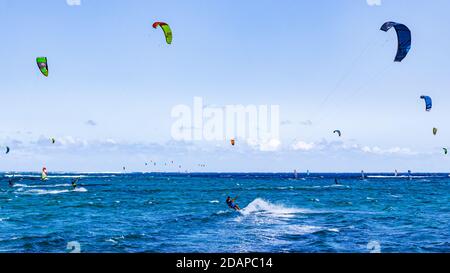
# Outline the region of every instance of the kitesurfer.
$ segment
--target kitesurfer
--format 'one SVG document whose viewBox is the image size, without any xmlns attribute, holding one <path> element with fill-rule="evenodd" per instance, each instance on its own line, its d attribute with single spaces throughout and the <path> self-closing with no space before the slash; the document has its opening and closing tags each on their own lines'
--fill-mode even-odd
<svg viewBox="0 0 450 273">
<path fill-rule="evenodd" d="M 236 197 L 232 199 L 229 195 L 226 200 L 227 205 L 231 208 L 237 211 L 241 209 L 239 207 L 235 202 L 235 200 L 238 198 Z"/>
<path fill-rule="evenodd" d="M 79 179 L 80 178 L 76 178 L 74 179 L 73 179 L 71 183 L 74 190 L 75 190 L 77 186 L 77 182 Z"/>
</svg>

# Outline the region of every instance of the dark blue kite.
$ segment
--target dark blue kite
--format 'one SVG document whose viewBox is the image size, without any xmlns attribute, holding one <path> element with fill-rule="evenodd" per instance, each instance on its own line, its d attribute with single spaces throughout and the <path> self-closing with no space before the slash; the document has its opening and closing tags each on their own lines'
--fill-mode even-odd
<svg viewBox="0 0 450 273">
<path fill-rule="evenodd" d="M 396 56 L 394 61 L 396 62 L 400 62 L 406 57 L 408 53 L 411 48 L 411 33 L 408 27 L 402 24 L 394 22 L 387 22 L 382 25 L 381 30 L 386 32 L 392 28 L 393 26 L 396 31 L 398 39 L 398 48 Z"/>
<path fill-rule="evenodd" d="M 424 100 L 426 105 L 426 111 L 430 111 L 432 108 L 432 101 L 431 97 L 422 95 L 420 98 Z"/>
</svg>

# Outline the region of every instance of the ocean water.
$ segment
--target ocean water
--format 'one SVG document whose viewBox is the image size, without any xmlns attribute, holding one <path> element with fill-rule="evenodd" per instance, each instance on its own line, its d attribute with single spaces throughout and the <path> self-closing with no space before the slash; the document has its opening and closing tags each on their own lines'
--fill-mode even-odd
<svg viewBox="0 0 450 273">
<path fill-rule="evenodd" d="M 321 174 L 299 175 L 295 180 L 293 174 L 167 174 L 155 173 L 107 174 L 49 174 L 49 181 L 41 182 L 38 174 L 29 173 L 1 174 L 0 187 L 0 252 L 68 252 L 74 244 L 75 251 L 90 252 L 312 252 L 450 252 L 450 174 L 414 174 L 411 180 L 405 175 L 395 177 L 391 174 L 368 174 L 366 179 L 362 180 L 359 174 Z M 239 212 L 233 211 L 225 205 L 227 195 L 238 196 L 236 202 L 243 209 Z M 75 177 L 80 177 L 77 190 L 72 190 L 70 184 Z M 16 183 L 12 187 L 7 184 L 11 179 Z M 335 184 L 335 177 L 340 184 Z"/>
</svg>

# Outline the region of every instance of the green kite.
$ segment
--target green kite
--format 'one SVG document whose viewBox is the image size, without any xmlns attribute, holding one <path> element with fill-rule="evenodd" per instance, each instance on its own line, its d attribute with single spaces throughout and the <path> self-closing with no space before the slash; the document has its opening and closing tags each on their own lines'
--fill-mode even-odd
<svg viewBox="0 0 450 273">
<path fill-rule="evenodd" d="M 48 67 L 47 58 L 45 57 L 37 57 L 36 60 L 38 66 L 42 74 L 46 77 L 48 77 Z"/>
<path fill-rule="evenodd" d="M 159 26 L 160 26 L 164 33 L 166 40 L 167 44 L 171 44 L 172 42 L 172 33 L 171 29 L 167 23 L 161 22 L 157 22 L 153 23 L 153 28 L 155 28 L 155 29 Z"/>
</svg>

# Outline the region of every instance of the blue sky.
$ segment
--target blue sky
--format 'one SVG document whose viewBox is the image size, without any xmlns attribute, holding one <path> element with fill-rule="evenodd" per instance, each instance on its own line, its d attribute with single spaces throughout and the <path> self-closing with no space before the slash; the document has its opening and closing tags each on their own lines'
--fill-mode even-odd
<svg viewBox="0 0 450 273">
<path fill-rule="evenodd" d="M 207 1 L 81 0 L 81 6 L 68 6 L 65 0 L 32 1 L 16 0 L 0 0 L 0 54 L 3 64 L 0 68 L 3 104 L 0 110 L 0 145 L 12 147 L 10 154 L 0 156 L 0 171 L 37 171 L 44 165 L 51 171 L 120 171 L 124 165 L 128 171 L 178 171 L 177 164 L 190 171 L 317 171 L 407 171 L 450 171 L 450 159 L 442 154 L 442 147 L 450 146 L 450 91 L 450 56 L 444 51 L 450 47 L 450 1 L 383 0 L 380 6 L 369 6 L 365 0 L 318 1 Z M 231 148 L 227 142 L 182 142 L 171 139 L 170 130 L 174 120 L 170 114 L 173 107 L 179 104 L 191 105 L 195 96 L 203 98 L 205 104 L 222 106 L 230 104 L 279 105 L 282 124 L 279 145 L 268 151 L 259 146 L 243 143 Z M 378 31 L 385 20 L 405 23 L 412 31 L 412 50 L 402 63 L 393 63 L 396 47 L 395 33 Z M 172 46 L 166 45 L 161 31 L 150 27 L 155 20 L 169 22 L 174 34 Z M 40 75 L 35 63 L 36 56 L 48 56 L 50 75 L 47 79 Z M 424 93 L 434 98 L 434 110 L 425 114 L 423 102 L 419 98 Z M 343 138 L 338 138 L 331 132 L 337 128 L 342 130 Z M 156 160 L 159 165 L 150 167 L 143 163 Z M 440 128 L 437 137 L 431 134 L 433 126 Z M 59 140 L 54 146 L 48 143 L 51 136 Z M 163 166 L 173 159 L 177 166 Z M 197 164 L 207 164 L 207 168 L 199 168 Z"/>
</svg>

